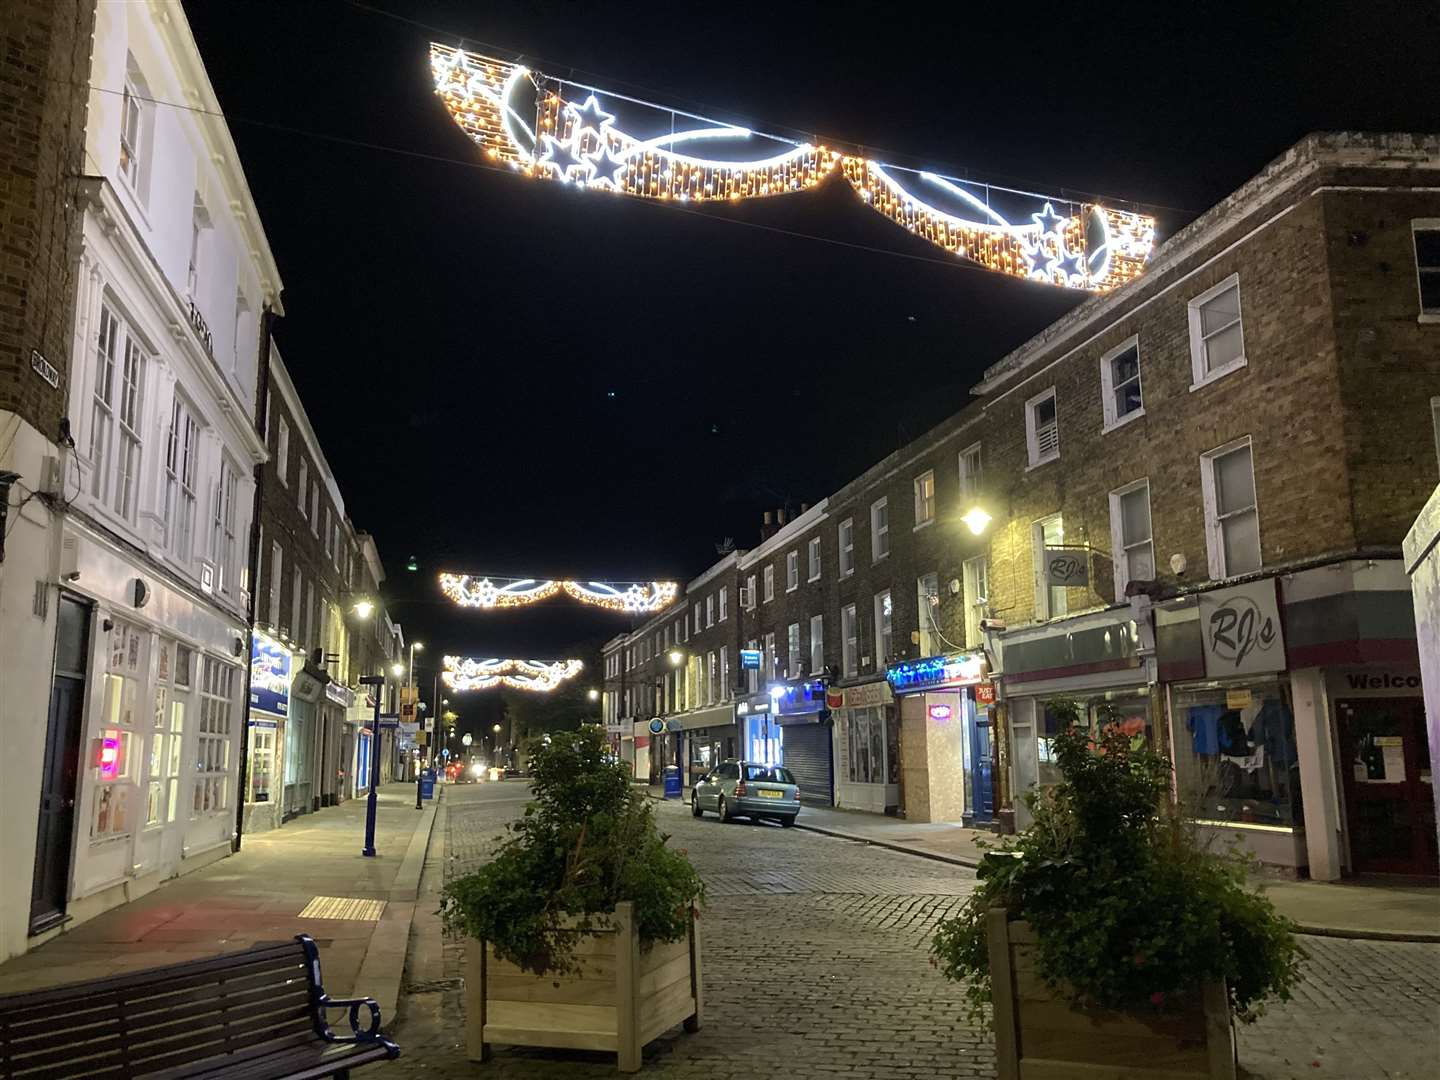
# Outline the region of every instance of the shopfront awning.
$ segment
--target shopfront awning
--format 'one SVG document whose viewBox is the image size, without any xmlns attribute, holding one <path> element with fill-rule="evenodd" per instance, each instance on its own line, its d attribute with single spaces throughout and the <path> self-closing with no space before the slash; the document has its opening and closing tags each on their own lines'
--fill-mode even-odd
<svg viewBox="0 0 1440 1080">
<path fill-rule="evenodd" d="M 734 724 L 735 718 L 735 711 L 732 703 L 721 706 L 710 707 L 676 715 L 667 718 L 667 729 L 686 731 Z"/>
</svg>

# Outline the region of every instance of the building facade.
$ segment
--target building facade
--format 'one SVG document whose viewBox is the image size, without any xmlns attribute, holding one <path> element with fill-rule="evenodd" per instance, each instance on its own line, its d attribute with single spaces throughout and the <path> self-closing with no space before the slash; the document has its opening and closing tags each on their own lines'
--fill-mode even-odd
<svg viewBox="0 0 1440 1080">
<path fill-rule="evenodd" d="M 46 213 L 39 189 L 33 247 L 18 275 L 27 281 L 14 411 L 7 413 L 6 462 L 27 495 L 9 531 L 0 603 L 5 727 L 14 739 L 3 765 L 5 867 L 33 866 L 34 873 L 5 874 L 3 949 L 10 956 L 85 918 L 230 852 L 235 835 L 249 621 L 253 471 L 266 455 L 257 422 L 258 378 L 268 319 L 279 310 L 280 280 L 222 115 L 179 6 L 21 5 L 4 16 L 26 23 L 17 33 L 55 84 L 39 95 L 42 168 L 57 168 L 61 200 Z M 56 87 L 87 86 L 82 104 Z"/>
<path fill-rule="evenodd" d="M 1440 449 L 1440 141 L 1433 136 L 1312 135 L 1159 249 L 1143 277 L 1085 303 L 990 368 L 957 413 L 789 522 L 777 515 L 734 566 L 739 656 L 760 655 L 759 666 L 732 669 L 737 755 L 791 766 L 807 799 L 927 820 L 1026 824 L 1025 792 L 1056 780 L 1049 744 L 1071 706 L 1094 730 L 1114 723 L 1172 756 L 1179 799 L 1217 840 L 1238 836 L 1269 865 L 1326 880 L 1356 872 L 1435 873 L 1436 829 L 1415 628 L 1400 544 L 1436 484 Z M 659 699 L 676 714 L 704 697 L 712 652 L 705 586 L 687 588 L 686 692 L 683 708 L 661 689 Z M 617 656 L 640 642 L 625 634 L 607 646 Z"/>
</svg>

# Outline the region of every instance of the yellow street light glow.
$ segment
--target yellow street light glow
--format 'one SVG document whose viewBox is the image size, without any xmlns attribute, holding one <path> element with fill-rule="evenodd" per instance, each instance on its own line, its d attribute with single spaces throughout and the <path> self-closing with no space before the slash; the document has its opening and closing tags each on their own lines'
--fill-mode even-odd
<svg viewBox="0 0 1440 1080">
<path fill-rule="evenodd" d="M 353 608 L 353 612 L 361 619 L 367 618 L 374 612 L 374 604 L 368 600 L 361 600 L 356 603 Z"/>
<path fill-rule="evenodd" d="M 684 653 L 677 649 L 669 652 L 668 657 L 672 666 L 679 666 L 682 662 L 684 658 Z"/>
<path fill-rule="evenodd" d="M 392 674 L 397 678 L 404 674 L 405 670 L 405 664 L 397 662 L 392 665 Z"/>
<path fill-rule="evenodd" d="M 598 690 L 594 688 L 590 688 L 587 695 L 589 700 L 593 701 L 598 700 L 600 695 Z"/>
<path fill-rule="evenodd" d="M 961 519 L 975 536 L 979 536 L 985 531 L 992 519 L 991 515 L 978 506 L 971 508 Z"/>
<path fill-rule="evenodd" d="M 412 643 L 412 649 L 416 651 L 423 651 L 425 645 L 421 642 L 417 641 Z"/>
</svg>

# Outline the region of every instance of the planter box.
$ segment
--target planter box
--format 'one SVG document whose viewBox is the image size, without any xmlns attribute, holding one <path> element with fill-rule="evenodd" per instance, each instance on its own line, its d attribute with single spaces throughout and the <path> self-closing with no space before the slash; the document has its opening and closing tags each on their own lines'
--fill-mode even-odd
<svg viewBox="0 0 1440 1080">
<path fill-rule="evenodd" d="M 987 930 L 999 1080 L 1236 1080 L 1234 1033 L 1223 983 L 1200 987 L 1187 1009 L 1150 1016 L 1073 1006 L 1060 991 L 1050 988 L 1036 971 L 1037 939 L 1028 923 L 1009 921 L 1003 908 L 988 913 Z"/>
<path fill-rule="evenodd" d="M 700 935 L 692 917 L 686 938 L 642 948 L 635 927 L 632 903 L 617 904 L 612 927 L 583 935 L 577 943 L 576 958 L 581 968 L 580 975 L 536 976 L 496 957 L 490 943 L 471 939 L 466 949 L 466 1031 L 468 1055 L 472 1061 L 488 1061 L 491 1043 L 616 1052 L 619 1070 L 633 1072 L 640 1068 L 642 1046 L 680 1022 L 689 1033 L 700 1028 L 702 1009 Z"/>
</svg>

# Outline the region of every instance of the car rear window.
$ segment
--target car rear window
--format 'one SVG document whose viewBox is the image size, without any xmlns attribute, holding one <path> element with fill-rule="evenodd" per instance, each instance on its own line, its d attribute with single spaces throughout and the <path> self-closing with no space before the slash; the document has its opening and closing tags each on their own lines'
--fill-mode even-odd
<svg viewBox="0 0 1440 1080">
<path fill-rule="evenodd" d="M 745 777 L 746 781 L 771 782 L 789 784 L 795 784 L 793 776 L 788 770 L 782 767 L 770 767 L 758 765 L 746 765 L 745 770 Z"/>
</svg>

